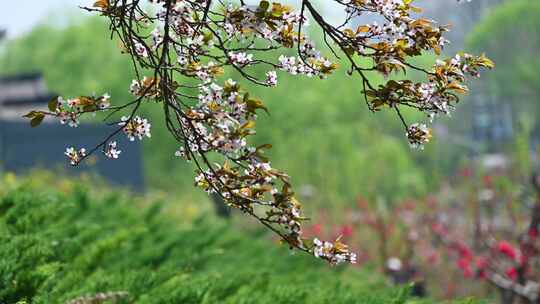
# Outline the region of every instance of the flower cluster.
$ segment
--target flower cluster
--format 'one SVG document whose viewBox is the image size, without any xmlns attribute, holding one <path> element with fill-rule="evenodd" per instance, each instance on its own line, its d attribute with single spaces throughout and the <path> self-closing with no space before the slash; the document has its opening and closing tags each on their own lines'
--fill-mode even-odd
<svg viewBox="0 0 540 304">
<path fill-rule="evenodd" d="M 83 158 L 87 156 L 85 148 L 80 148 L 82 149 L 77 150 L 73 147 L 68 147 L 64 153 L 67 157 L 70 162 L 70 164 L 74 166 L 78 165 Z"/>
<path fill-rule="evenodd" d="M 471 222 L 472 226 L 461 218 L 453 221 L 446 220 L 451 211 L 435 205 L 430 211 L 431 230 L 435 240 L 434 244 L 439 244 L 446 248 L 449 256 L 453 258 L 455 265 L 465 278 L 476 278 L 504 291 L 504 293 L 511 293 L 525 302 L 533 302 L 540 298 L 540 292 L 538 280 L 538 258 L 540 251 L 540 240 L 538 236 L 538 230 L 540 226 L 540 201 L 536 202 L 534 208 L 515 208 L 515 206 L 499 206 L 495 209 L 501 210 L 485 212 L 484 208 L 493 209 L 499 198 L 503 196 L 505 201 L 510 197 L 517 196 L 513 199 L 523 199 L 523 195 L 511 187 L 498 189 L 493 182 L 493 176 L 486 175 L 481 179 L 482 188 L 477 196 L 479 201 L 464 200 L 468 206 L 479 210 L 477 218 Z M 470 179 L 471 173 L 467 171 L 462 174 L 468 189 L 472 181 Z M 501 224 L 506 221 L 497 212 L 513 218 L 505 225 Z M 488 199 L 482 198 L 481 192 L 492 191 Z M 516 226 L 527 226 L 525 231 L 516 231 Z M 485 225 L 489 222 L 498 222 L 498 225 Z M 475 231 L 474 237 L 470 237 L 471 231 Z M 456 218 L 456 213 L 451 216 Z"/>
<path fill-rule="evenodd" d="M 270 71 L 266 73 L 266 84 L 273 87 L 277 86 L 278 82 L 277 73 L 274 71 Z"/>
<path fill-rule="evenodd" d="M 123 116 L 121 118 L 121 122 L 117 124 L 123 127 L 122 130 L 130 141 L 134 141 L 136 139 L 142 140 L 145 136 L 146 137 L 150 138 L 151 136 L 150 130 L 151 126 L 147 119 L 142 118 L 138 116 L 131 117 Z M 114 148 L 117 147 L 115 143 Z"/>
<path fill-rule="evenodd" d="M 118 159 L 122 151 L 117 149 L 117 142 L 115 141 L 109 143 L 104 151 L 104 153 L 107 158 L 114 159 Z"/>
<path fill-rule="evenodd" d="M 253 56 L 252 54 L 240 53 L 229 53 L 230 60 L 231 60 L 233 64 L 243 66 L 248 64 L 252 62 L 253 58 Z"/>
<path fill-rule="evenodd" d="M 317 257 L 323 258 L 327 260 L 332 264 L 338 264 L 343 262 L 348 261 L 352 263 L 356 263 L 356 254 L 348 252 L 347 246 L 338 241 L 333 243 L 329 242 L 323 242 L 316 238 L 313 240 L 314 246 L 314 255 Z"/>
<path fill-rule="evenodd" d="M 23 116 L 30 119 L 32 126 L 37 126 L 42 122 L 45 116 L 52 116 L 57 118 L 61 124 L 66 124 L 71 127 L 75 128 L 79 126 L 81 116 L 88 113 L 93 113 L 109 109 L 110 105 L 110 97 L 107 93 L 99 97 L 93 96 L 82 96 L 65 100 L 64 98 L 60 96 L 52 99 L 48 104 L 48 111 L 32 111 Z"/>
<path fill-rule="evenodd" d="M 159 83 L 159 79 L 154 78 L 145 76 L 141 81 L 133 80 L 130 86 L 130 93 L 138 97 L 151 97 L 155 98 L 159 97 L 159 91 L 158 87 Z"/>
<path fill-rule="evenodd" d="M 425 124 L 420 124 L 416 123 L 411 125 L 410 125 L 407 131 L 406 135 L 409 141 L 409 144 L 414 148 L 418 148 L 423 149 L 423 145 L 429 142 L 432 136 L 431 131 Z"/>
<path fill-rule="evenodd" d="M 415 66 L 407 61 L 407 57 L 417 56 L 426 51 L 433 51 L 437 56 L 448 42 L 442 34 L 449 29 L 439 26 L 435 26 L 435 22 L 424 18 L 413 18 L 413 13 L 421 10 L 412 6 L 412 1 L 395 0 L 373 1 L 354 0 L 346 7 L 350 18 L 372 12 L 377 12 L 384 17 L 384 24 L 363 24 L 354 29 L 348 28 L 342 31 L 345 37 L 339 40 L 343 50 L 352 53 L 356 53 L 362 57 L 372 58 L 373 63 L 372 67 L 386 77 L 393 73 L 400 75 L 410 69 L 422 72 L 426 77 L 426 81 L 416 83 L 409 80 L 390 80 L 385 84 L 376 88 L 364 81 L 364 88 L 372 110 L 379 110 L 385 106 L 396 110 L 401 106 L 414 108 L 425 113 L 431 120 L 439 114 L 448 114 L 459 100 L 457 94 L 466 93 L 468 89 L 464 84 L 467 76 L 479 77 L 479 68 L 493 68 L 493 63 L 484 56 L 475 56 L 468 54 L 459 54 L 452 58 L 437 61 L 430 70 Z M 357 68 L 356 71 L 365 79 L 367 69 Z M 409 128 L 402 118 L 407 129 Z"/>
<path fill-rule="evenodd" d="M 256 120 L 261 113 L 269 111 L 263 100 L 252 95 L 235 80 L 220 79 L 227 68 L 238 73 L 240 78 L 253 84 L 271 87 L 277 86 L 278 70 L 291 74 L 324 79 L 337 70 L 339 65 L 323 54 L 306 34 L 308 24 L 314 24 L 322 29 L 331 53 L 339 59 L 337 52 L 341 51 L 344 64 L 351 67 L 347 73 L 359 75 L 368 104 L 375 111 L 387 106 L 399 113 L 399 106 L 410 106 L 429 114 L 447 113 L 457 99 L 456 94 L 466 90 L 462 83 L 467 75 L 476 76 L 479 68 L 493 66 L 488 59 L 464 54 L 435 64 L 433 70 L 428 71 L 408 63 L 407 59 L 429 51 L 439 54 L 447 42 L 442 35 L 447 30 L 426 19 L 413 17 L 418 10 L 407 0 L 369 0 L 331 1 L 347 14 L 347 21 L 364 14 L 380 14 L 385 23 L 361 25 L 355 29 L 348 28 L 349 21 L 335 27 L 323 17 L 309 0 L 303 0 L 299 11 L 284 4 L 262 0 L 256 5 L 247 5 L 240 1 L 214 3 L 208 0 L 151 0 L 148 7 L 137 1 L 120 1 L 100 0 L 88 11 L 95 11 L 111 20 L 111 28 L 123 43 L 123 51 L 131 56 L 138 78 L 131 83 L 130 90 L 135 99 L 121 107 L 109 108 L 108 95 L 97 98 L 82 97 L 57 104 L 50 111 L 28 113 L 33 125 L 39 123 L 45 115 L 54 115 L 70 125 L 77 125 L 80 114 L 104 109 L 129 111 L 130 115 L 122 117 L 117 132 L 123 132 L 132 141 L 150 136 L 151 122 L 137 115 L 142 102 L 153 101 L 163 110 L 165 126 L 182 147 L 174 154 L 197 165 L 196 185 L 225 199 L 226 203 L 243 211 L 279 235 L 289 246 L 309 253 L 335 264 L 346 261 L 353 262 L 357 259 L 339 239 L 333 243 L 307 240 L 303 235 L 302 224 L 306 219 L 286 174 L 272 167 L 268 158 L 264 155 L 270 144 L 255 146 L 249 140 L 255 133 Z M 368 73 L 378 73 L 386 76 L 408 69 L 423 71 L 428 80 L 423 83 L 414 83 L 408 80 L 391 80 L 376 89 L 370 82 Z M 408 126 L 401 115 L 411 145 L 420 146 L 429 141 L 430 133 L 426 125 L 416 124 Z M 99 145 L 108 158 L 117 158 L 120 153 L 115 143 L 106 140 Z M 221 158 L 210 157 L 210 153 L 220 154 Z M 70 153 L 74 159 L 79 153 Z"/>
<path fill-rule="evenodd" d="M 323 57 L 313 58 L 308 59 L 308 61 L 293 56 L 289 57 L 282 55 L 278 59 L 280 69 L 289 73 L 292 75 L 304 75 L 308 77 L 318 76 L 323 79 L 330 74 L 337 68 L 336 64 Z"/>
<path fill-rule="evenodd" d="M 83 96 L 65 100 L 61 96 L 57 98 L 56 104 L 50 105 L 48 106 L 55 112 L 52 114 L 60 120 L 61 124 L 67 124 L 71 127 L 77 127 L 79 124 L 79 118 L 82 114 L 95 112 L 99 110 L 104 110 L 110 107 L 110 97 L 107 93 L 100 97 L 87 96 Z"/>
</svg>

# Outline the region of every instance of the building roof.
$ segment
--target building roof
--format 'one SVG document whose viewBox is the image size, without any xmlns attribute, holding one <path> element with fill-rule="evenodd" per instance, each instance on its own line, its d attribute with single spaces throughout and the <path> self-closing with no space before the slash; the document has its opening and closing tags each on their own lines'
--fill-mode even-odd
<svg viewBox="0 0 540 304">
<path fill-rule="evenodd" d="M 29 72 L 27 73 L 18 74 L 12 75 L 6 75 L 0 76 L 0 84 L 10 84 L 29 81 L 38 81 L 42 79 L 43 77 L 41 73 L 37 72 Z"/>
<path fill-rule="evenodd" d="M 51 95 L 48 91 L 41 73 L 24 73 L 26 74 L 9 75 L 0 77 L 0 104 L 12 103 L 20 103 L 25 104 L 32 103 L 47 98 Z"/>
<path fill-rule="evenodd" d="M 2 102 L 3 106 L 8 107 L 15 107 L 29 105 L 41 105 L 46 104 L 53 98 L 57 97 L 58 95 L 50 93 L 40 96 L 36 96 L 32 98 L 16 98 L 18 97 L 8 99 Z"/>
</svg>

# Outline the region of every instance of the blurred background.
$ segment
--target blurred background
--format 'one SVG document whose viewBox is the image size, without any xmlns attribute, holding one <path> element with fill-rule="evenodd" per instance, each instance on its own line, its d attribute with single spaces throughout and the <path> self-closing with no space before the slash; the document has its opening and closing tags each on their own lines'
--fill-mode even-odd
<svg viewBox="0 0 540 304">
<path fill-rule="evenodd" d="M 463 98 L 452 118 L 439 117 L 434 124 L 434 140 L 422 151 L 410 150 L 400 123 L 392 113 L 371 113 L 362 100 L 360 83 L 339 72 L 322 82 L 280 75 L 280 84 L 276 89 L 252 88 L 253 93 L 264 98 L 272 115 L 260 117 L 256 143 L 273 143 L 274 147 L 269 153 L 273 166 L 289 173 L 307 214 L 313 218 L 306 233 L 331 238 L 340 235 L 360 253 L 361 266 L 343 271 L 356 273 L 371 269 L 379 270 L 382 282 L 421 282 L 419 293 L 435 298 L 493 297 L 492 288 L 472 278 L 463 281 L 464 268 L 456 264 L 452 252 L 429 243 L 425 228 L 430 226 L 423 216 L 431 212 L 450 224 L 455 224 L 465 241 L 472 244 L 485 233 L 509 238 L 521 232 L 528 223 L 528 214 L 537 199 L 529 180 L 540 157 L 540 83 L 538 50 L 540 46 L 540 3 L 530 0 L 476 0 L 469 2 L 417 0 L 416 5 L 423 8 L 425 17 L 453 26 L 448 36 L 452 42 L 445 51 L 448 57 L 461 50 L 478 54 L 485 52 L 496 63 L 496 68 L 470 83 L 471 94 Z M 173 158 L 177 145 L 159 122 L 160 108 L 151 106 L 141 109 L 153 122 L 153 139 L 130 145 L 116 163 L 94 157 L 82 168 L 68 168 L 62 154 L 67 144 L 88 145 L 101 139 L 107 128 L 88 120 L 78 129 L 63 128 L 51 122 L 32 130 L 21 117 L 30 109 L 44 105 L 56 94 L 68 97 L 94 93 L 111 95 L 113 104 L 130 100 L 129 85 L 134 76 L 128 58 L 120 53 L 117 41 L 110 40 L 106 19 L 81 12 L 77 5 L 91 5 L 92 1 L 59 0 L 43 1 L 20 0 L 2 3 L 0 13 L 0 169 L 3 177 L 0 193 L 21 184 L 69 193 L 83 184 L 89 192 L 127 193 L 147 206 L 159 201 L 163 213 L 186 225 L 204 217 L 218 222 L 233 218 L 227 226 L 231 233 L 249 233 L 246 237 L 267 238 L 253 223 L 226 209 L 217 208 L 209 197 L 193 187 L 193 169 L 190 164 Z M 339 21 L 339 14 L 319 0 L 326 15 Z M 424 117 L 407 111 L 408 122 L 423 121 Z M 429 65 L 435 58 L 428 55 L 416 60 Z M 345 280 L 364 280 L 355 274 Z M 397 276 L 391 270 L 395 268 L 402 272 Z"/>
</svg>

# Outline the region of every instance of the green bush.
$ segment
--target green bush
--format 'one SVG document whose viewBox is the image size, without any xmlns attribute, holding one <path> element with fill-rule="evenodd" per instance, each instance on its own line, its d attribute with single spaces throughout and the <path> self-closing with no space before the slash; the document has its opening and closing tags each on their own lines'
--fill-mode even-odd
<svg viewBox="0 0 540 304">
<path fill-rule="evenodd" d="M 378 275 L 368 274 L 369 269 L 348 267 L 332 268 L 324 263 L 306 255 L 290 255 L 287 249 L 270 243 L 260 232 L 237 232 L 224 222 L 207 218 L 188 223 L 178 222 L 161 211 L 163 204 L 155 203 L 144 206 L 125 196 L 114 192 L 103 194 L 97 199 L 81 186 L 63 194 L 57 191 L 45 191 L 22 185 L 4 195 L 0 202 L 0 303 L 65 303 L 70 300 L 99 293 L 126 292 L 127 296 L 117 298 L 117 303 L 404 303 L 408 301 L 406 291 L 393 289 Z"/>
</svg>

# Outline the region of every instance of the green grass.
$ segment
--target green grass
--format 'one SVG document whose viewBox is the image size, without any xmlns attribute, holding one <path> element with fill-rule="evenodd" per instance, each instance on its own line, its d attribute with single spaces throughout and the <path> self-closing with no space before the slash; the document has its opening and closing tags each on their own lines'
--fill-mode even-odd
<svg viewBox="0 0 540 304">
<path fill-rule="evenodd" d="M 128 296 L 116 303 L 410 303 L 406 291 L 390 287 L 382 278 L 369 269 L 354 267 L 333 268 L 307 255 L 301 254 L 291 255 L 287 249 L 271 242 L 262 231 L 240 232 L 224 222 L 211 218 L 187 222 L 162 211 L 163 204 L 157 203 L 149 204 L 116 192 L 94 194 L 77 185 L 61 192 L 23 184 L 3 193 L 0 202 L 0 303 L 65 303 L 71 299 L 100 292 L 128 292 Z"/>
</svg>

